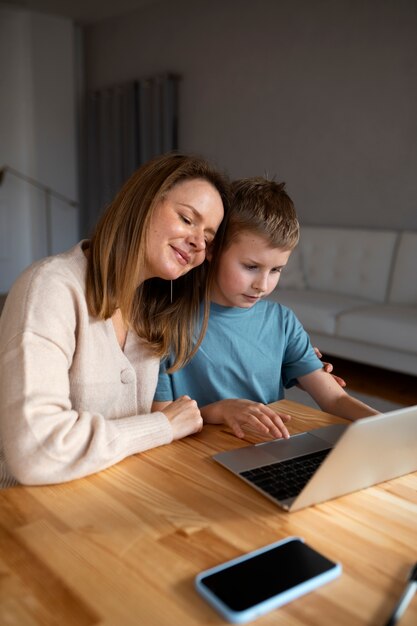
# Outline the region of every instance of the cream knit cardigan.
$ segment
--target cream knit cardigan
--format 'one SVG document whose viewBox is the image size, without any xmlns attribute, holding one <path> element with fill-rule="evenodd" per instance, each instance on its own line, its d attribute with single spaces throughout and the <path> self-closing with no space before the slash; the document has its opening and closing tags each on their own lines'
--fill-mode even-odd
<svg viewBox="0 0 417 626">
<path fill-rule="evenodd" d="M 85 295 L 86 260 L 80 243 L 68 252 L 44 259 L 28 268 L 18 279 L 10 291 L 0 321 L 0 488 L 19 483 L 32 485 L 64 482 L 102 470 L 131 455 L 172 441 L 172 428 L 166 416 L 160 412 L 150 412 L 158 375 L 159 361 L 132 332 L 128 333 L 124 352 L 119 346 L 111 319 L 101 321 L 89 316 Z"/>
</svg>

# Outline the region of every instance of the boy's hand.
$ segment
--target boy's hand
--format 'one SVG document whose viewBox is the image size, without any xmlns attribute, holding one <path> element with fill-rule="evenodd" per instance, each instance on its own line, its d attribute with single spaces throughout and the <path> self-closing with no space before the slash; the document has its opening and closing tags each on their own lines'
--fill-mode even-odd
<svg viewBox="0 0 417 626">
<path fill-rule="evenodd" d="M 289 415 L 281 413 L 278 414 L 266 405 L 246 399 L 227 399 L 216 402 L 201 409 L 204 421 L 207 423 L 223 423 L 228 425 L 236 436 L 240 438 L 244 438 L 245 434 L 242 427 L 246 427 L 262 435 L 274 438 L 289 438 L 289 433 L 285 425 L 291 418 Z"/>
</svg>

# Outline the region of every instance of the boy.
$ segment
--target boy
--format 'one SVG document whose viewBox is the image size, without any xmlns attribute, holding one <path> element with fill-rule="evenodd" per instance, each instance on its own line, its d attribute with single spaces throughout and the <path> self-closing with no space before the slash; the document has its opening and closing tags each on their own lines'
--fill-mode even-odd
<svg viewBox="0 0 417 626">
<path fill-rule="evenodd" d="M 196 354 L 184 368 L 169 374 L 170 359 L 161 364 L 159 380 L 154 402 L 154 410 L 162 410 L 165 404 L 185 394 L 196 400 L 205 423 L 229 425 L 237 437 L 244 437 L 243 426 L 274 438 L 290 437 L 285 423 L 290 419 L 288 415 L 274 412 L 266 404 L 284 398 L 284 388 L 298 384 L 307 391 L 323 411 L 355 420 L 378 412 L 348 395 L 323 365 L 315 353 L 307 334 L 291 310 L 275 302 L 264 300 L 275 288 L 291 253 L 299 240 L 299 226 L 293 203 L 281 184 L 261 178 L 237 180 L 233 185 L 232 208 L 211 291 L 210 317 L 206 334 Z"/>
</svg>

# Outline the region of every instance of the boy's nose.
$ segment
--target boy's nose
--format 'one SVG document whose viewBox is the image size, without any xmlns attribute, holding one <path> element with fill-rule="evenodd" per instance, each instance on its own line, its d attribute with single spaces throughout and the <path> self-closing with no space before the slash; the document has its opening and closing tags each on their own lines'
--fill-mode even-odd
<svg viewBox="0 0 417 626">
<path fill-rule="evenodd" d="M 267 285 L 267 276 L 262 275 L 257 277 L 254 282 L 253 285 L 254 288 L 259 291 L 266 291 Z"/>
</svg>

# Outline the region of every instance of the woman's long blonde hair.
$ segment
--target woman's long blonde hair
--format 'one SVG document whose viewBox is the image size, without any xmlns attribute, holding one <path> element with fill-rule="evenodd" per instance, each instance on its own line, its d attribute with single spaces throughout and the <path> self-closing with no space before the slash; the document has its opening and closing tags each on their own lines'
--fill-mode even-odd
<svg viewBox="0 0 417 626">
<path fill-rule="evenodd" d="M 119 307 L 125 321 L 133 331 L 148 341 L 155 354 L 161 358 L 173 352 L 176 358 L 170 371 L 174 371 L 186 363 L 198 349 L 206 330 L 209 308 L 209 293 L 216 266 L 217 253 L 222 244 L 224 229 L 229 208 L 229 183 L 227 178 L 199 156 L 170 153 L 156 158 L 142 166 L 128 179 L 100 219 L 89 244 L 88 264 L 86 281 L 88 306 L 90 314 L 101 319 L 109 319 Z M 173 298 L 171 303 L 171 282 L 157 278 L 148 279 L 138 286 L 140 273 L 145 261 L 146 241 L 150 220 L 157 204 L 166 196 L 167 192 L 180 182 L 201 178 L 215 187 L 222 198 L 225 215 L 213 242 L 212 261 L 204 263 L 174 281 Z M 196 338 L 196 329 L 201 301 L 204 305 L 203 323 Z"/>
</svg>

